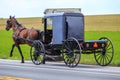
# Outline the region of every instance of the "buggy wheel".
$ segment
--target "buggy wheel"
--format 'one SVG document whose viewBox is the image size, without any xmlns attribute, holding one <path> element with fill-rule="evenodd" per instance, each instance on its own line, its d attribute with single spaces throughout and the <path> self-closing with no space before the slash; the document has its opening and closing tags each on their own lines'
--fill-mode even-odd
<svg viewBox="0 0 120 80">
<path fill-rule="evenodd" d="M 78 40 L 77 40 L 74 38 L 70 38 L 66 40 L 63 42 L 62 50 L 62 54 L 65 64 L 69 67 L 75 67 L 79 64 L 81 56 L 81 48 L 79 44 Z"/>
<path fill-rule="evenodd" d="M 113 58 L 114 54 L 114 48 L 111 40 L 105 37 L 103 37 L 98 40 L 106 40 L 106 47 L 103 49 L 99 49 L 99 51 L 94 51 L 97 53 L 94 53 L 94 56 L 97 63 L 102 66 L 106 66 L 110 64 Z"/>
<path fill-rule="evenodd" d="M 44 46 L 42 42 L 38 40 L 35 40 L 32 45 L 30 50 L 30 54 L 32 62 L 36 65 L 40 65 L 44 60 L 45 54 L 45 50 Z"/>
</svg>

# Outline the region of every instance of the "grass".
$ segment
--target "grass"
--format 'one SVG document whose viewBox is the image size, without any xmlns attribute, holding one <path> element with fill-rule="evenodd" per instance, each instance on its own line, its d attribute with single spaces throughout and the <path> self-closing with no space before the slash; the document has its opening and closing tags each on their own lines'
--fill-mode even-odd
<svg viewBox="0 0 120 80">
<path fill-rule="evenodd" d="M 99 38 L 104 36 L 110 38 L 112 41 L 114 45 L 115 52 L 114 57 L 111 64 L 113 67 L 113 65 L 116 66 L 120 66 L 120 53 L 119 55 L 120 51 L 120 41 L 119 43 L 120 39 L 119 37 L 120 35 L 120 14 L 116 15 L 99 15 L 89 16 L 85 16 L 85 40 L 95 40 L 99 39 Z M 8 31 L 8 32 L 3 29 L 5 29 L 6 21 L 7 19 L 0 18 L 0 58 L 5 59 L 21 59 L 20 55 L 16 47 L 13 54 L 13 57 L 9 57 L 9 55 L 13 42 L 12 37 L 11 39 L 12 31 Z M 34 18 L 18 18 L 17 20 L 21 23 L 26 27 L 30 28 L 32 27 L 36 28 L 41 29 L 43 30 L 41 17 L 36 17 Z M 80 63 L 87 64 L 96 64 L 96 62 L 94 58 L 94 55 L 92 54 L 89 55 L 83 54 L 82 55 Z M 30 47 L 27 45 L 21 45 L 22 51 L 24 56 L 26 60 L 29 60 L 30 58 Z"/>
</svg>

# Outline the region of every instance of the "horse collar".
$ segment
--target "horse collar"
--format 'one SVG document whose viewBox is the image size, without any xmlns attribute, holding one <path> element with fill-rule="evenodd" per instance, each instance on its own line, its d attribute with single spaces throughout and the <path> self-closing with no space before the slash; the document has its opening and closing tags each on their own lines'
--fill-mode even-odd
<svg viewBox="0 0 120 80">
<path fill-rule="evenodd" d="M 23 30 L 27 28 L 23 28 L 21 29 L 20 29 L 19 33 Z"/>
<path fill-rule="evenodd" d="M 19 36 L 21 32 L 22 31 L 27 28 L 21 28 L 17 36 Z"/>
</svg>

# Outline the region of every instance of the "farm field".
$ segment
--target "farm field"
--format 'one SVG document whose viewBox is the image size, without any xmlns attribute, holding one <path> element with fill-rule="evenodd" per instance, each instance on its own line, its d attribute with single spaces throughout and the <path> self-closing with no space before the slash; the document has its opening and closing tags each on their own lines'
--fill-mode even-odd
<svg viewBox="0 0 120 80">
<path fill-rule="evenodd" d="M 97 15 L 85 16 L 85 31 L 120 31 L 120 14 L 116 14 L 112 15 Z M 30 18 L 17 18 L 18 22 L 19 22 L 23 25 L 28 28 L 32 28 L 32 27 L 36 28 L 41 29 L 43 30 L 42 23 L 42 17 L 32 17 Z M 3 29 L 1 30 L 5 29 L 6 21 L 8 19 L 4 18 L 6 19 L 2 18 L 0 18 L 0 30 Z"/>
<path fill-rule="evenodd" d="M 97 15 L 89 16 L 85 16 L 85 30 L 88 31 L 120 31 L 120 14 L 115 14 L 117 15 Z"/>
<path fill-rule="evenodd" d="M 99 15 L 89 16 L 85 16 L 85 40 L 95 40 L 99 39 L 99 38 L 104 36 L 110 38 L 112 41 L 114 45 L 115 52 L 114 57 L 111 64 L 113 66 L 120 66 L 120 48 L 119 50 L 120 46 L 119 42 L 120 40 L 120 14 L 116 15 Z M 6 19 L 0 18 L 0 58 L 5 59 L 21 59 L 20 55 L 16 47 L 13 54 L 13 57 L 9 57 L 9 53 L 11 49 L 13 42 L 11 37 L 12 33 L 12 31 L 5 31 Z M 28 27 L 29 28 L 33 27 L 36 28 L 43 30 L 41 17 L 38 17 L 34 18 L 18 18 L 17 20 L 23 25 Z M 80 63 L 87 64 L 96 64 L 96 62 L 94 58 L 94 55 L 92 54 L 89 55 L 83 54 L 81 58 L 81 59 Z M 21 45 L 21 48 L 24 56 L 26 60 L 29 60 L 30 58 L 30 47 L 27 45 Z"/>
<path fill-rule="evenodd" d="M 17 21 L 23 25 L 28 28 L 34 28 L 32 27 L 36 28 L 41 29 L 43 30 L 42 23 L 42 18 L 40 17 L 32 17 L 30 18 L 17 18 Z M 0 18 L 0 30 L 4 30 L 6 25 L 6 20 L 8 19 L 4 18 Z M 8 18 L 9 18 L 9 17 L 8 16 Z"/>
</svg>

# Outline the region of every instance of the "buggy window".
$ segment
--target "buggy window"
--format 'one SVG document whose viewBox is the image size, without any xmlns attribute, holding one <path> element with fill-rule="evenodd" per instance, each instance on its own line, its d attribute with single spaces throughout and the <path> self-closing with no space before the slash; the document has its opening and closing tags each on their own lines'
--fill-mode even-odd
<svg viewBox="0 0 120 80">
<path fill-rule="evenodd" d="M 52 30 L 52 18 L 47 18 L 47 30 Z"/>
</svg>

